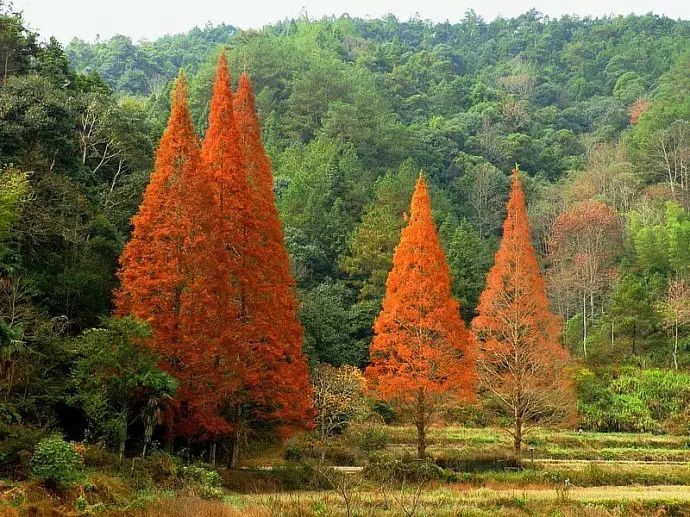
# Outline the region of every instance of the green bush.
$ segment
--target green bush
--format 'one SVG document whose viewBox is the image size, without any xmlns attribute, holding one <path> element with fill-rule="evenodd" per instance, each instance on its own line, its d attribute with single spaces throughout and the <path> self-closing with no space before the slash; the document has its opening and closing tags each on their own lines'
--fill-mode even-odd
<svg viewBox="0 0 690 517">
<path fill-rule="evenodd" d="M 379 456 L 374 456 L 364 469 L 363 473 L 365 477 L 374 481 L 383 482 L 420 482 L 438 480 L 453 481 L 454 477 L 453 473 L 445 470 L 438 466 L 433 460 L 426 458 L 422 460 L 408 456 L 401 458 L 390 458 Z"/>
<path fill-rule="evenodd" d="M 391 437 L 384 427 L 376 425 L 368 425 L 360 426 L 350 431 L 350 437 L 352 442 L 363 451 L 369 452 L 382 450 L 386 448 L 391 441 Z"/>
<path fill-rule="evenodd" d="M 162 451 L 155 451 L 146 458 L 142 464 L 143 468 L 150 474 L 153 481 L 158 484 L 177 479 L 180 469 L 181 460 L 177 457 Z"/>
<path fill-rule="evenodd" d="M 353 447 L 340 438 L 336 439 L 330 440 L 325 444 L 320 441 L 307 439 L 291 440 L 286 448 L 284 456 L 286 460 L 293 462 L 304 462 L 310 460 L 323 460 L 329 464 L 340 466 L 356 466 L 363 463 L 363 459 L 361 453 L 358 448 Z"/>
<path fill-rule="evenodd" d="M 103 444 L 86 444 L 82 455 L 84 466 L 102 469 L 118 468 L 122 463 L 118 454 L 108 450 Z"/>
<path fill-rule="evenodd" d="M 73 447 L 57 434 L 43 439 L 39 442 L 30 461 L 30 471 L 31 477 L 40 481 L 48 487 L 63 490 L 76 485 L 82 478 L 82 460 Z"/>
<path fill-rule="evenodd" d="M 221 478 L 217 471 L 212 469 L 197 465 L 183 467 L 180 471 L 180 475 L 184 484 L 188 491 L 203 498 L 210 499 L 220 499 L 224 496 L 221 487 Z"/>
<path fill-rule="evenodd" d="M 595 373 L 583 368 L 576 377 L 580 413 L 582 418 L 582 426 L 587 429 L 610 432 L 658 432 L 665 428 L 675 430 L 687 430 L 689 418 L 685 416 L 690 412 L 690 375 L 672 370 L 625 368 L 619 372 L 605 371 Z"/>
<path fill-rule="evenodd" d="M 323 469 L 317 470 L 314 466 L 307 462 L 288 462 L 282 465 L 274 467 L 272 471 L 272 475 L 283 489 L 290 490 L 310 490 L 329 489 L 333 487 L 333 478 L 341 474 L 331 469 Z"/>
<path fill-rule="evenodd" d="M 0 424 L 0 468 L 5 471 L 11 469 L 15 471 L 20 470 L 23 474 L 37 445 L 43 439 L 47 436 L 45 429 L 29 427 L 17 424 L 10 425 Z"/>
<path fill-rule="evenodd" d="M 444 451 L 434 458 L 436 464 L 442 468 L 458 472 L 474 472 L 497 471 L 504 470 L 508 468 L 519 468 L 520 466 L 513 455 L 507 452 L 503 448 L 499 450 L 461 451 L 450 450 Z"/>
</svg>

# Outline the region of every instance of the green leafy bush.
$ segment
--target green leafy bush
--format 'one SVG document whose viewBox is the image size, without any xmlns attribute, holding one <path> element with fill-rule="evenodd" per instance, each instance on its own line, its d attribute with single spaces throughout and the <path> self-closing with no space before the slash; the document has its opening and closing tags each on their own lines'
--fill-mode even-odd
<svg viewBox="0 0 690 517">
<path fill-rule="evenodd" d="M 364 476 L 369 479 L 380 482 L 421 482 L 435 480 L 441 480 L 450 481 L 454 479 L 453 473 L 447 471 L 440 467 L 432 460 L 428 458 L 422 460 L 408 456 L 401 458 L 390 458 L 377 456 L 372 458 L 363 471 Z"/>
<path fill-rule="evenodd" d="M 439 467 L 459 472 L 479 472 L 503 470 L 510 468 L 519 468 L 520 466 L 512 454 L 508 453 L 503 449 L 498 450 L 462 451 L 449 450 L 444 451 L 434 458 L 435 462 Z"/>
<path fill-rule="evenodd" d="M 187 490 L 198 496 L 208 499 L 220 499 L 224 496 L 221 487 L 221 478 L 217 471 L 198 465 L 184 466 L 180 471 L 180 475 Z"/>
<path fill-rule="evenodd" d="M 687 432 L 688 419 L 686 417 L 690 409 L 690 375 L 671 370 L 625 368 L 619 372 L 605 372 L 597 374 L 584 368 L 576 376 L 580 414 L 582 418 L 582 426 L 586 429 L 611 432 L 658 432 L 664 429 Z"/>
<path fill-rule="evenodd" d="M 329 489 L 333 487 L 333 477 L 341 474 L 331 469 L 318 469 L 308 462 L 287 462 L 284 464 L 273 468 L 272 473 L 276 480 L 283 489 L 292 490 L 308 490 Z"/>
<path fill-rule="evenodd" d="M 324 461 L 331 465 L 344 466 L 354 466 L 361 465 L 364 460 L 359 449 L 344 441 L 341 437 L 324 442 L 313 438 L 308 438 L 292 439 L 288 444 L 285 451 L 285 459 L 289 461 L 298 462 L 302 462 L 312 460 Z"/>
<path fill-rule="evenodd" d="M 60 436 L 55 435 L 44 439 L 39 442 L 30 461 L 30 471 L 31 477 L 40 481 L 50 488 L 67 489 L 77 484 L 82 478 L 82 460 L 73 447 Z"/>
<path fill-rule="evenodd" d="M 368 452 L 383 450 L 391 441 L 391 437 L 390 435 L 383 426 L 369 424 L 356 427 L 350 433 L 351 441 L 362 450 Z"/>
<path fill-rule="evenodd" d="M 3 471 L 12 470 L 19 470 L 23 473 L 36 446 L 42 439 L 46 437 L 46 430 L 39 428 L 29 427 L 17 424 L 10 425 L 0 424 L 0 467 Z"/>
</svg>

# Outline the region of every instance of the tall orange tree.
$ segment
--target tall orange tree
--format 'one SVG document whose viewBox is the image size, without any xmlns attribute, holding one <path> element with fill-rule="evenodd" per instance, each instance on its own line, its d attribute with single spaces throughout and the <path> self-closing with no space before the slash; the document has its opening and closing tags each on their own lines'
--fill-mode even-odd
<svg viewBox="0 0 690 517">
<path fill-rule="evenodd" d="M 413 422 L 417 430 L 417 445 L 419 458 L 424 458 L 426 449 L 426 433 L 436 412 L 447 402 L 472 400 L 475 394 L 476 373 L 471 336 L 460 317 L 459 304 L 452 298 L 450 271 L 433 222 L 429 195 L 424 178 L 420 175 L 412 198 L 410 219 L 403 231 L 393 258 L 393 266 L 386 283 L 386 292 L 382 309 L 374 324 L 375 335 L 370 348 L 371 362 L 365 372 L 377 396 L 392 403 Z"/>
<path fill-rule="evenodd" d="M 175 84 L 169 121 L 158 147 L 155 166 L 137 215 L 133 219 L 133 233 L 120 258 L 119 278 L 121 285 L 115 297 L 116 311 L 120 315 L 131 314 L 151 324 L 153 336 L 147 345 L 161 357 L 161 365 L 181 382 L 173 412 L 168 417 L 170 435 L 190 437 L 227 432 L 227 424 L 222 415 L 222 403 L 227 385 L 218 366 L 227 338 L 224 329 L 229 313 L 227 273 L 229 269 L 227 254 L 218 252 L 222 249 L 222 239 L 217 230 L 220 223 L 220 214 L 206 170 L 201 166 L 198 142 L 188 108 L 186 82 L 182 73 Z"/>
<path fill-rule="evenodd" d="M 220 214 L 219 232 L 223 242 L 217 253 L 225 250 L 229 264 L 226 280 L 229 298 L 229 312 L 227 320 L 223 322 L 226 338 L 222 362 L 226 387 L 225 416 L 229 424 L 232 449 L 230 457 L 236 461 L 240 430 L 239 411 L 245 400 L 245 377 L 248 371 L 250 325 L 246 304 L 247 294 L 253 285 L 252 269 L 247 267 L 248 257 L 255 249 L 250 243 L 248 210 L 251 202 L 237 127 L 235 122 L 230 73 L 225 55 L 221 53 L 218 62 L 209 111 L 209 124 L 201 149 L 201 159 L 214 193 Z"/>
<path fill-rule="evenodd" d="M 479 362 L 480 386 L 494 399 L 513 420 L 512 433 L 516 458 L 520 462 L 523 437 L 532 425 L 559 418 L 567 414 L 570 400 L 570 387 L 565 368 L 570 354 L 559 344 L 561 321 L 550 311 L 545 285 L 531 240 L 524 195 L 517 166 L 514 171 L 502 239 L 477 308 L 478 316 L 473 320 L 472 327 L 480 348 Z"/>
<path fill-rule="evenodd" d="M 274 197 L 271 165 L 261 140 L 261 131 L 255 105 L 255 100 L 249 77 L 244 73 L 240 78 L 234 101 L 234 117 L 242 155 L 242 162 L 249 193 L 244 227 L 246 232 L 243 256 L 243 275 L 246 286 L 243 304 L 247 320 L 249 353 L 247 360 L 249 365 L 244 380 L 253 410 L 252 417 L 274 422 L 282 434 L 286 435 L 297 429 L 313 426 L 313 398 L 308 376 L 307 362 L 302 350 L 302 328 L 298 318 L 298 307 L 295 282 L 292 276 L 281 224 Z"/>
</svg>

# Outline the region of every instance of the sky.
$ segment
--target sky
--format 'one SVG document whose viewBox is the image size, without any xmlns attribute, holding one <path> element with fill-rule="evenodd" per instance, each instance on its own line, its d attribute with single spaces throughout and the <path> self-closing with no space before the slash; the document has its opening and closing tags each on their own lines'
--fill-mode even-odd
<svg viewBox="0 0 690 517">
<path fill-rule="evenodd" d="M 467 9 L 473 9 L 487 21 L 499 16 L 512 17 L 534 8 L 551 17 L 569 14 L 600 16 L 612 14 L 643 14 L 652 12 L 674 18 L 690 19 L 690 0 L 580 0 L 571 3 L 561 0 L 279 0 L 37 0 L 13 0 L 14 8 L 23 12 L 28 25 L 45 39 L 52 36 L 65 43 L 76 37 L 90 41 L 100 38 L 107 39 L 116 34 L 125 34 L 135 41 L 188 31 L 195 26 L 202 26 L 209 22 L 213 24 L 225 23 L 245 29 L 256 28 L 287 18 L 293 18 L 305 13 L 311 18 L 347 13 L 359 17 L 378 17 L 391 13 L 404 21 L 418 14 L 421 18 L 437 21 L 459 21 Z"/>
</svg>

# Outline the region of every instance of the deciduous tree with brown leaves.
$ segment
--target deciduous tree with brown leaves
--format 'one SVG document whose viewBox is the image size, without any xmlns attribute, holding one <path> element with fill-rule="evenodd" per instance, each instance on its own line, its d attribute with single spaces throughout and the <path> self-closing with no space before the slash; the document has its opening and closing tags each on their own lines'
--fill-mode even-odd
<svg viewBox="0 0 690 517">
<path fill-rule="evenodd" d="M 200 161 L 199 144 L 188 109 L 186 80 L 181 73 L 175 85 L 168 125 L 160 141 L 154 170 L 137 214 L 133 219 L 133 233 L 121 256 L 119 275 L 121 285 L 116 294 L 116 312 L 121 315 L 132 314 L 150 324 L 153 335 L 146 345 L 159 356 L 163 368 L 178 379 L 180 383 L 173 413 L 167 416 L 169 434 L 173 436 L 201 437 L 228 432 L 228 425 L 222 414 L 222 403 L 227 397 L 229 387 L 219 363 L 227 344 L 226 322 L 231 315 L 228 276 L 230 266 L 219 229 L 220 215 L 210 179 Z"/>
<path fill-rule="evenodd" d="M 512 184 L 502 239 L 477 308 L 478 316 L 473 320 L 472 327 L 480 347 L 478 364 L 481 388 L 496 401 L 503 411 L 513 418 L 514 455 L 520 462 L 523 437 L 533 424 L 543 424 L 565 416 L 571 404 L 571 387 L 566 368 L 570 355 L 559 343 L 561 320 L 551 312 L 535 251 L 531 242 L 525 199 L 517 167 L 513 172 Z"/>
<path fill-rule="evenodd" d="M 472 401 L 475 395 L 476 375 L 475 360 L 471 336 L 460 317 L 459 304 L 452 296 L 450 271 L 432 219 L 429 193 L 424 178 L 420 176 L 412 199 L 410 220 L 403 231 L 393 259 L 393 267 L 388 277 L 383 307 L 374 324 L 375 335 L 370 348 L 371 363 L 365 372 L 377 397 L 392 403 L 415 424 L 417 431 L 417 451 L 420 458 L 426 455 L 426 432 L 437 412 L 445 403 Z"/>
<path fill-rule="evenodd" d="M 567 290 L 579 300 L 583 319 L 583 355 L 587 357 L 587 344 L 589 321 L 595 319 L 595 303 L 598 297 L 603 304 L 602 296 L 612 283 L 621 250 L 621 233 L 617 215 L 613 209 L 601 201 L 589 200 L 577 204 L 557 217 L 551 231 L 550 259 L 555 272 L 554 277 L 561 280 L 551 286 Z"/>
<path fill-rule="evenodd" d="M 291 274 L 289 258 L 275 201 L 271 165 L 262 143 L 253 90 L 248 75 L 242 74 L 234 101 L 234 115 L 248 190 L 246 220 L 244 225 L 246 245 L 243 249 L 242 280 L 245 284 L 243 306 L 247 323 L 249 354 L 246 359 L 248 365 L 244 379 L 249 401 L 253 409 L 251 417 L 273 422 L 284 436 L 296 430 L 313 426 L 313 392 L 309 382 L 307 364 L 302 349 L 303 329 L 298 319 L 298 307 L 295 282 Z"/>
</svg>

